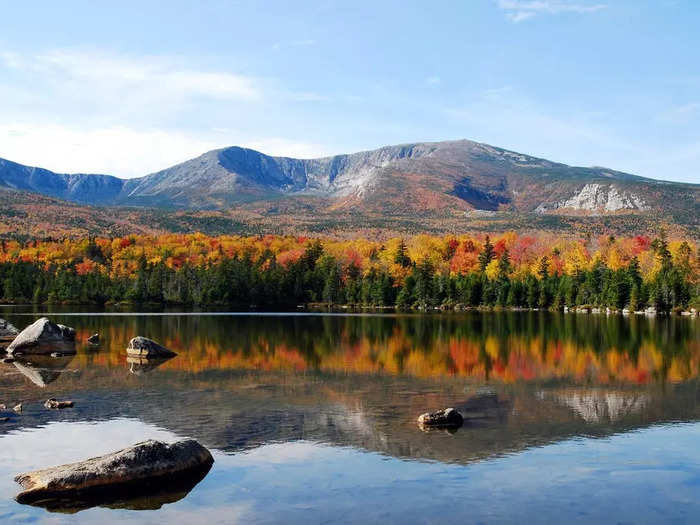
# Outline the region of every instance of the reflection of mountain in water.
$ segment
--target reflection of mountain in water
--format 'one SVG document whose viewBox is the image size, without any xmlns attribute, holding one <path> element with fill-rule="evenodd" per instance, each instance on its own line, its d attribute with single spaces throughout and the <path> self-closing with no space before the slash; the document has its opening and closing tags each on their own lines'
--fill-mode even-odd
<svg viewBox="0 0 700 525">
<path fill-rule="evenodd" d="M 494 385 L 489 392 L 465 391 L 465 383 L 459 380 L 427 381 L 401 377 L 311 374 L 293 375 L 221 371 L 189 375 L 181 372 L 159 369 L 148 375 L 133 376 L 123 363 L 120 369 L 92 367 L 75 374 L 65 375 L 52 384 L 52 395 L 74 399 L 76 408 L 59 413 L 44 410 L 28 411 L 20 420 L 6 423 L 0 433 L 12 428 L 42 425 L 53 420 L 101 420 L 119 417 L 133 417 L 183 436 L 193 437 L 207 446 L 229 452 L 244 450 L 272 442 L 308 440 L 343 446 L 352 446 L 400 457 L 464 463 L 582 435 L 605 436 L 668 421 L 700 420 L 696 382 L 669 386 L 666 390 L 659 388 L 621 390 L 598 387 L 595 392 L 577 391 L 574 397 L 557 385 L 550 388 L 539 385 Z M 456 434 L 421 432 L 415 421 L 420 412 L 453 405 L 468 417 L 464 425 Z M 587 414 L 592 411 L 601 417 L 583 417 L 571 408 L 572 399 L 585 408 Z M 12 395 L 31 397 L 33 391 L 25 384 Z"/>
<path fill-rule="evenodd" d="M 98 331 L 105 341 L 98 351 L 81 348 L 70 365 L 79 372 L 70 375 L 48 365 L 24 370 L 34 384 L 20 378 L 11 365 L 0 365 L 0 389 L 6 402 L 43 403 L 47 395 L 75 400 L 76 408 L 58 413 L 31 409 L 0 427 L 0 432 L 55 420 L 88 420 L 133 417 L 196 439 L 209 446 L 232 452 L 276 441 L 304 439 L 360 447 L 400 457 L 466 462 L 581 435 L 609 435 L 661 422 L 700 419 L 696 377 L 700 368 L 700 348 L 697 321 L 677 318 L 625 319 L 620 316 L 583 316 L 524 313 L 423 316 L 234 316 L 222 315 L 122 316 L 54 318 L 78 327 L 78 341 Z M 138 334 L 148 336 L 178 352 L 178 357 L 155 366 L 125 360 L 127 340 Z M 454 434 L 420 432 L 415 421 L 419 413 L 453 406 L 468 418 L 464 426 Z M 32 319 L 20 316 L 12 321 L 19 327 Z M 33 385 L 50 386 L 40 391 Z"/>
<path fill-rule="evenodd" d="M 591 423 L 606 421 L 615 422 L 627 416 L 640 413 L 651 401 L 650 395 L 644 392 L 624 391 L 614 391 L 597 388 L 581 390 L 582 389 L 540 393 L 543 399 L 552 399 L 571 408 L 575 412 L 586 422 Z"/>
</svg>

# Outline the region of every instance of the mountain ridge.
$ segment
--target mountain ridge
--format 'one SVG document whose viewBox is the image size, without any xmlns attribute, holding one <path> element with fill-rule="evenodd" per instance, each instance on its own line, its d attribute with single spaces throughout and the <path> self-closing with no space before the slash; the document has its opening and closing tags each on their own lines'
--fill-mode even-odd
<svg viewBox="0 0 700 525">
<path fill-rule="evenodd" d="M 307 159 L 267 155 L 252 149 L 235 146 L 208 151 L 197 157 L 145 176 L 129 179 L 97 174 L 61 174 L 0 159 L 0 188 L 31 192 L 80 204 L 177 210 L 233 210 L 270 217 L 286 217 L 292 220 L 297 213 L 320 217 L 327 215 L 355 215 L 379 220 L 390 217 L 418 218 L 422 217 L 459 219 L 470 214 L 583 215 L 599 216 L 664 213 L 682 224 L 695 224 L 700 213 L 700 185 L 657 180 L 605 168 L 572 166 L 468 140 L 407 143 L 354 153 Z"/>
</svg>

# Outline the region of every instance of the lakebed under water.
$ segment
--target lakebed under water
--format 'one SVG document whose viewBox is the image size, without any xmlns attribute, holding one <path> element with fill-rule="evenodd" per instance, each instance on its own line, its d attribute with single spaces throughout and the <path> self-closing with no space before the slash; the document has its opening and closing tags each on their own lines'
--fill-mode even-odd
<svg viewBox="0 0 700 525">
<path fill-rule="evenodd" d="M 559 523 L 563 522 L 694 523 L 700 519 L 700 326 L 697 319 L 631 317 L 526 312 L 413 315 L 240 314 L 218 313 L 82 313 L 62 310 L 48 314 L 51 319 L 77 328 L 77 356 L 26 360 L 0 365 L 0 402 L 10 406 L 23 401 L 24 411 L 0 424 L 0 522 L 17 523 L 189 523 L 202 519 L 210 523 L 501 522 Z M 19 504 L 12 499 L 19 489 L 12 479 L 18 473 L 107 453 L 149 438 L 169 440 L 193 437 L 211 450 L 216 461 L 206 477 L 188 492 L 65 513 Z M 177 351 L 179 356 L 161 363 L 129 363 L 124 352 L 129 339 L 137 334 L 149 337 Z M 455 432 L 421 432 L 415 421 L 420 412 L 452 406 L 468 417 L 464 426 Z M 18 308 L 0 308 L 0 316 L 22 329 L 44 313 Z M 48 396 L 76 401 L 73 409 L 51 412 L 42 406 Z M 101 334 L 102 344 L 94 349 L 83 342 L 95 331 Z"/>
</svg>

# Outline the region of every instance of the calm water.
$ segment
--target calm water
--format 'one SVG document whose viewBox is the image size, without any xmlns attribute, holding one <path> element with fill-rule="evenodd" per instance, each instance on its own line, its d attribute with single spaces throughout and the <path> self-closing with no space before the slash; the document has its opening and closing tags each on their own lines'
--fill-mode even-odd
<svg viewBox="0 0 700 525">
<path fill-rule="evenodd" d="M 413 315 L 288 315 L 51 313 L 50 318 L 76 328 L 80 342 L 98 331 L 104 343 L 95 350 L 79 342 L 77 356 L 56 359 L 35 357 L 13 364 L 0 364 L 0 404 L 24 403 L 24 413 L 0 424 L 0 523 L 188 523 L 205 519 L 207 523 L 413 523 L 478 522 L 549 523 L 697 523 L 700 517 L 700 319 L 634 318 L 536 313 Z M 148 438 L 173 440 L 191 436 L 212 450 L 216 462 L 207 476 L 188 493 L 90 508 L 71 515 L 15 503 L 17 473 L 103 454 Z M 165 363 L 127 362 L 124 349 L 134 335 L 152 337 L 180 354 Z M 421 432 L 414 419 L 422 412 L 451 405 L 469 418 L 458 432 Z M 34 312 L 0 307 L 0 315 L 22 329 L 38 317 Z M 73 409 L 52 412 L 42 407 L 48 396 L 76 401 Z"/>
</svg>

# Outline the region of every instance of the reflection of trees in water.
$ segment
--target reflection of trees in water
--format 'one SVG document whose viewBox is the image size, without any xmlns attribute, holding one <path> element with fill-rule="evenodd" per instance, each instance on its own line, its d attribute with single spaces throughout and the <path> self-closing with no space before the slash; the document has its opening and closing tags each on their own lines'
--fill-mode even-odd
<svg viewBox="0 0 700 525">
<path fill-rule="evenodd" d="M 544 312 L 477 313 L 462 314 L 370 316 L 226 316 L 215 315 L 165 316 L 55 317 L 76 327 L 82 340 L 92 333 L 100 332 L 107 352 L 99 352 L 78 358 L 119 365 L 123 362 L 123 349 L 134 334 L 152 337 L 179 352 L 179 357 L 162 366 L 196 371 L 214 368 L 243 368 L 402 373 L 420 376 L 454 375 L 506 381 L 562 377 L 603 382 L 623 381 L 641 383 L 652 381 L 682 380 L 697 376 L 700 365 L 699 329 L 696 320 L 677 318 L 657 318 L 592 315 L 557 315 Z"/>
</svg>

